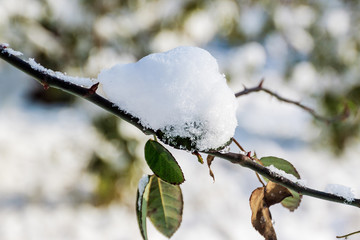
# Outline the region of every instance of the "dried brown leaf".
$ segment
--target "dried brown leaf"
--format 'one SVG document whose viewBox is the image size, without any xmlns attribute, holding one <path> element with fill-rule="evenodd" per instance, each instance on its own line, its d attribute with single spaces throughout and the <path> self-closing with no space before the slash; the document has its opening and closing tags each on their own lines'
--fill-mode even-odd
<svg viewBox="0 0 360 240">
<path fill-rule="evenodd" d="M 268 207 L 281 202 L 281 201 L 287 197 L 292 196 L 291 192 L 286 188 L 280 185 L 273 182 L 269 181 L 265 188 L 265 201 Z"/>
<path fill-rule="evenodd" d="M 288 189 L 280 185 L 270 181 L 265 187 L 261 187 L 254 190 L 251 195 L 250 200 L 250 205 L 252 212 L 251 221 L 253 226 L 260 234 L 264 236 L 266 240 L 275 240 L 277 239 L 275 231 L 273 227 L 271 214 L 269 208 L 271 206 L 275 204 L 280 203 L 283 199 L 292 195 Z"/>
<path fill-rule="evenodd" d="M 211 169 L 211 165 L 215 157 L 211 155 L 208 155 L 207 158 L 207 163 L 209 170 L 209 174 L 213 179 L 214 183 L 215 181 L 215 177 Z"/>
<path fill-rule="evenodd" d="M 198 160 L 199 163 L 203 164 L 204 163 L 203 159 L 201 155 L 198 151 L 195 151 L 191 153 L 196 156 Z"/>
<path fill-rule="evenodd" d="M 250 205 L 252 212 L 251 221 L 253 226 L 260 234 L 264 236 L 266 240 L 275 240 L 277 239 L 275 231 L 273 227 L 272 221 L 271 214 L 267 205 L 265 201 L 265 189 L 266 188 L 262 187 L 254 190 L 251 195 L 250 200 Z"/>
</svg>

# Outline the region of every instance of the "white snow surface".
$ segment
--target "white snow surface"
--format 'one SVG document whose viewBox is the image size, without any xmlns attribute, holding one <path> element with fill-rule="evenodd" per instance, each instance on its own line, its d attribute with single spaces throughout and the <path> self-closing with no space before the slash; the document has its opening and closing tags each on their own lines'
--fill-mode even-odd
<svg viewBox="0 0 360 240">
<path fill-rule="evenodd" d="M 44 67 L 40 64 L 36 62 L 33 58 L 29 58 L 29 60 L 27 61 L 31 66 L 33 69 L 41 71 L 51 76 L 59 78 L 67 82 L 69 82 L 79 86 L 86 87 L 90 87 L 95 83 L 93 79 L 88 78 L 78 77 L 67 76 L 67 75 L 63 73 L 58 71 L 54 71 L 50 69 L 48 69 Z"/>
<path fill-rule="evenodd" d="M 0 44 L 1 46 L 5 47 L 2 51 L 8 52 L 6 53 L 16 56 L 20 56 L 24 54 L 18 51 L 16 51 L 11 48 L 9 48 L 10 45 L 6 43 L 2 44 Z"/>
<path fill-rule="evenodd" d="M 109 69 L 102 71 L 98 76 L 98 80 L 102 86 L 106 98 L 115 103 L 118 107 L 139 118 L 142 125 L 155 130 L 163 130 L 169 138 L 180 136 L 184 138 L 188 137 L 197 145 L 193 147 L 199 150 L 215 149 L 224 146 L 234 134 L 237 125 L 236 114 L 236 101 L 233 91 L 227 86 L 225 76 L 219 72 L 219 68 L 216 60 L 208 51 L 195 47 L 178 47 L 167 52 L 151 54 L 134 63 L 124 64 L 118 64 Z"/>
<path fill-rule="evenodd" d="M 29 58 L 27 61 L 33 69 L 38 70 L 47 74 L 51 76 L 59 78 L 67 82 L 69 82 L 79 86 L 86 87 L 90 87 L 95 83 L 94 79 L 87 78 L 81 77 L 75 77 L 69 76 L 63 73 L 58 71 L 54 71 L 50 69 L 45 68 L 45 67 L 38 63 L 33 58 Z M 11 55 L 18 56 L 22 56 L 23 54 L 22 52 L 13 50 L 13 49 L 9 47 L 10 45 L 6 43 L 2 43 L 1 45 L 5 47 L 2 51 L 4 51 Z"/>
<path fill-rule="evenodd" d="M 281 176 L 289 180 L 302 186 L 305 186 L 307 181 L 299 179 L 294 176 L 294 175 L 286 173 L 286 172 L 280 169 L 279 169 L 272 165 L 271 165 L 267 167 L 271 172 Z"/>
<path fill-rule="evenodd" d="M 138 187 L 139 196 L 137 204 L 137 208 L 140 210 L 142 199 L 145 189 L 148 184 L 150 179 L 148 175 L 145 175 L 139 180 Z"/>
<path fill-rule="evenodd" d="M 351 202 L 355 199 L 355 198 L 353 190 L 349 187 L 338 184 L 328 184 L 325 189 L 326 192 L 331 193 L 335 195 L 340 196 L 346 199 L 346 201 Z"/>
</svg>

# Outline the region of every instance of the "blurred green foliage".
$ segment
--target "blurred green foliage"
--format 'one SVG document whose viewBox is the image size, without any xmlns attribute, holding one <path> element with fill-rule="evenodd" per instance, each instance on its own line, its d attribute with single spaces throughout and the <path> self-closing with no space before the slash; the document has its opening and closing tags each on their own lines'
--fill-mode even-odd
<svg viewBox="0 0 360 240">
<path fill-rule="evenodd" d="M 331 123 L 327 126 L 328 131 L 324 131 L 325 133 L 325 137 L 328 139 L 334 153 L 338 154 L 342 153 L 348 144 L 355 139 L 359 138 L 360 128 L 360 86 L 354 86 L 349 90 L 342 95 L 334 93 L 326 92 L 322 99 L 322 103 L 326 113 L 330 115 L 335 115 L 344 110 L 344 108 L 348 108 L 349 113 L 349 117 L 342 121 L 338 121 Z"/>
<path fill-rule="evenodd" d="M 93 201 L 95 205 L 105 205 L 114 200 L 122 200 L 127 191 L 134 188 L 134 182 L 141 177 L 142 172 L 141 167 L 143 160 L 136 155 L 136 148 L 139 142 L 135 139 L 124 138 L 118 128 L 120 119 L 112 115 L 107 114 L 96 117 L 93 122 L 94 126 L 98 129 L 105 141 L 112 145 L 118 152 L 114 157 L 110 157 L 105 154 L 101 155 L 101 151 L 95 151 L 92 158 L 89 163 L 88 169 L 98 180 L 96 192 Z"/>
</svg>

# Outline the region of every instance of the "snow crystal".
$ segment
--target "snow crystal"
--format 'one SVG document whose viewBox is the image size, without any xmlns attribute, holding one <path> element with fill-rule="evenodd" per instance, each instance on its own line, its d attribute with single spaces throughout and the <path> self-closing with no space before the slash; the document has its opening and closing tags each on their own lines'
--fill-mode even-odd
<svg viewBox="0 0 360 240">
<path fill-rule="evenodd" d="M 33 69 L 43 72 L 51 76 L 64 80 L 64 81 L 72 83 L 79 86 L 86 87 L 90 87 L 95 83 L 93 80 L 93 79 L 88 78 L 74 77 L 68 76 L 61 72 L 51 70 L 44 67 L 38 63 L 32 58 L 28 58 L 30 59 L 27 61 Z"/>
<path fill-rule="evenodd" d="M 294 175 L 286 173 L 286 172 L 282 170 L 277 168 L 273 165 L 271 165 L 267 167 L 271 172 L 277 174 L 275 175 L 280 175 L 280 176 L 285 178 L 293 182 L 302 186 L 305 186 L 307 181 L 299 179 L 294 176 Z"/>
<path fill-rule="evenodd" d="M 342 197 L 346 199 L 346 201 L 350 202 L 354 201 L 355 197 L 352 189 L 349 187 L 337 184 L 328 184 L 325 189 L 326 192 Z"/>
<path fill-rule="evenodd" d="M 2 51 L 6 52 L 11 55 L 18 56 L 20 56 L 24 54 L 18 51 L 16 51 L 11 48 L 9 48 L 9 44 L 5 43 L 0 45 L 2 46 L 0 47 L 3 47 Z"/>
<path fill-rule="evenodd" d="M 140 209 L 143 195 L 145 188 L 149 182 L 150 179 L 148 175 L 144 175 L 140 180 L 138 186 L 138 190 L 139 194 L 138 203 L 137 202 L 138 206 L 138 209 Z"/>
<path fill-rule="evenodd" d="M 167 52 L 151 54 L 134 63 L 126 64 L 118 64 L 109 69 L 101 71 L 98 78 L 106 97 L 120 108 L 139 118 L 142 125 L 155 130 L 162 130 L 169 139 L 176 137 L 190 138 L 194 144 L 194 149 L 201 150 L 216 149 L 224 146 L 232 137 L 237 126 L 236 113 L 236 100 L 234 94 L 227 85 L 225 76 L 220 74 L 216 59 L 208 51 L 195 47 L 179 47 Z"/>
</svg>

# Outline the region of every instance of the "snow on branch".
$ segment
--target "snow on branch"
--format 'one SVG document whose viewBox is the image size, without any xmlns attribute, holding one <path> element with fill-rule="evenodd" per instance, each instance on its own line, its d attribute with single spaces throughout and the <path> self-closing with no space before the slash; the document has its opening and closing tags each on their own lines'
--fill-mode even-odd
<svg viewBox="0 0 360 240">
<path fill-rule="evenodd" d="M 180 47 L 165 53 L 152 54 L 145 57 L 136 63 L 117 65 L 100 73 L 97 79 L 70 77 L 60 72 L 56 72 L 46 68 L 37 63 L 32 59 L 25 61 L 13 54 L 8 45 L 1 45 L 0 49 L 2 58 L 35 78 L 42 83 L 45 88 L 52 87 L 59 88 L 85 98 L 132 123 L 145 133 L 157 135 L 160 140 L 176 148 L 194 151 L 202 151 L 214 149 L 221 149 L 229 144 L 237 126 L 236 113 L 236 99 L 233 93 L 227 85 L 225 77 L 219 73 L 216 60 L 205 50 L 194 47 Z M 100 84 L 105 96 L 97 95 L 95 84 Z"/>
<path fill-rule="evenodd" d="M 76 85 L 83 86 L 81 87 L 89 88 L 95 84 L 96 79 L 85 78 L 75 77 L 69 76 L 63 73 L 58 71 L 54 71 L 50 69 L 48 69 L 44 67 L 38 63 L 32 58 L 28 58 L 30 59 L 27 61 L 33 69 L 44 73 L 50 76 L 61 79 L 66 82 L 72 83 Z M 6 50 L 9 54 L 9 49 L 7 49 Z"/>
<path fill-rule="evenodd" d="M 64 74 L 55 72 L 45 68 L 31 60 L 25 61 L 18 57 L 22 54 L 9 48 L 8 44 L 0 44 L 0 58 L 22 71 L 33 77 L 42 84 L 45 88 L 54 87 L 86 99 L 121 118 L 127 121 L 138 128 L 146 134 L 152 134 L 157 136 L 161 139 L 166 141 L 166 136 L 164 132 L 160 130 L 155 130 L 143 124 L 139 117 L 133 115 L 127 111 L 120 109 L 117 104 L 101 96 L 96 93 L 98 82 L 84 78 L 75 78 L 69 77 Z M 263 166 L 252 160 L 252 158 L 244 154 L 231 152 L 225 153 L 214 150 L 206 150 L 201 152 L 206 153 L 250 169 L 256 172 L 272 181 L 302 194 L 329 201 L 360 207 L 360 199 L 351 199 L 351 201 L 337 192 L 333 193 L 324 192 L 309 188 L 303 185 L 293 181 L 287 178 L 275 171 Z M 236 97 L 252 92 L 260 91 L 264 91 L 274 96 L 280 100 L 285 100 L 283 98 L 262 87 L 262 82 L 257 87 L 245 90 L 236 94 Z M 189 150 L 192 146 L 191 139 L 182 139 L 182 146 Z M 292 103 L 299 106 L 303 106 L 293 101 L 286 99 L 285 102 Z M 173 95 L 174 99 L 179 96 Z M 182 148 L 173 144 L 172 146 Z M 95 84 L 90 85 L 90 81 Z"/>
<path fill-rule="evenodd" d="M 51 87 L 57 88 L 67 92 L 86 99 L 104 109 L 112 113 L 135 126 L 142 131 L 147 134 L 155 134 L 155 131 L 151 129 L 145 127 L 139 123 L 139 119 L 128 113 L 120 109 L 112 102 L 97 94 L 95 89 L 98 84 L 94 82 L 94 85 L 88 88 L 71 82 L 70 79 L 76 79 L 77 77 L 72 78 L 63 74 L 58 74 L 51 70 L 47 69 L 39 64 L 31 61 L 32 60 L 26 61 L 18 57 L 23 54 L 13 54 L 14 50 L 10 49 L 8 44 L 0 44 L 0 58 L 1 58 L 18 69 L 26 73 L 31 76 L 43 85 L 45 90 Z"/>
<path fill-rule="evenodd" d="M 265 167 L 254 161 L 248 155 L 234 153 L 208 152 L 208 154 L 227 160 L 232 163 L 237 164 L 250 169 L 256 172 L 272 181 L 297 192 L 301 194 L 329 201 L 336 202 L 353 206 L 360 207 L 360 199 L 352 198 L 350 199 L 347 194 L 345 195 L 339 194 L 339 192 L 333 193 L 320 191 L 307 187 L 301 182 L 291 180 L 282 174 L 279 174 L 278 171 L 273 172 L 267 167 Z"/>
<path fill-rule="evenodd" d="M 178 47 L 163 53 L 154 53 L 147 56 L 134 63 L 124 64 L 118 64 L 109 69 L 104 70 L 99 74 L 98 79 L 107 99 L 113 102 L 121 108 L 139 118 L 142 125 L 164 133 L 164 138 L 174 145 L 193 151 L 201 151 L 213 149 L 220 149 L 227 145 L 234 134 L 237 123 L 236 115 L 237 103 L 233 92 L 228 86 L 224 75 L 220 73 L 216 59 L 203 48 L 185 46 L 187 47 Z M 188 139 L 192 142 L 191 149 L 183 147 L 177 139 Z"/>
</svg>

